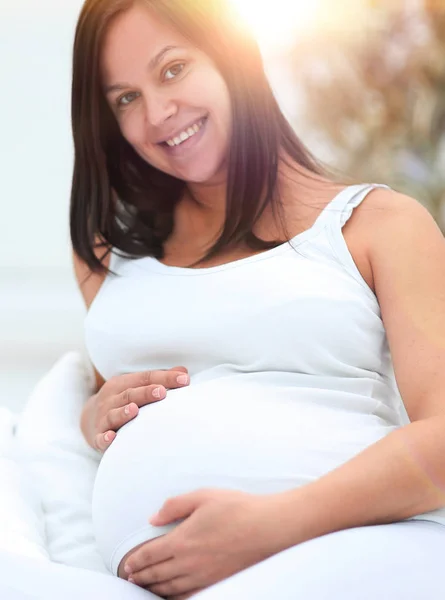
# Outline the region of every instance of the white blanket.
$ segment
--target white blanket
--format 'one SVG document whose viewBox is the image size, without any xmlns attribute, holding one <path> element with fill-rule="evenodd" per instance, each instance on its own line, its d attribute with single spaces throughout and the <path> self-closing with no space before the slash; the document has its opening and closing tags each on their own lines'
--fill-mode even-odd
<svg viewBox="0 0 445 600">
<path fill-rule="evenodd" d="M 43 513 L 40 499 L 22 467 L 15 459 L 15 448 L 14 431 L 16 424 L 16 418 L 11 412 L 4 408 L 0 408 L 0 551 L 5 550 L 28 557 L 49 560 L 49 556 L 46 546 L 46 539 L 43 521 Z"/>
<path fill-rule="evenodd" d="M 23 555 L 106 573 L 108 572 L 96 548 L 91 521 L 91 499 L 94 480 L 100 456 L 86 444 L 79 427 L 82 406 L 93 390 L 93 375 L 89 363 L 78 353 L 69 353 L 60 359 L 43 379 L 37 384 L 16 424 L 13 414 L 0 408 L 0 550 L 9 550 Z"/>
</svg>

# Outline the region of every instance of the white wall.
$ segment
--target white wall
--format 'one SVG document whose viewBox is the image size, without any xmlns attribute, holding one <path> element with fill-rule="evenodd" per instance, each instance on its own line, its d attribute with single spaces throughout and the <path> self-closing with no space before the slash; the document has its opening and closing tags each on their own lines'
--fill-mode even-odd
<svg viewBox="0 0 445 600">
<path fill-rule="evenodd" d="M 72 275 L 68 230 L 68 214 L 72 159 L 72 148 L 70 126 L 70 98 L 71 52 L 75 23 L 83 0 L 0 0 L 0 176 L 1 180 L 0 295 L 0 403 L 19 408 L 34 383 L 65 350 L 82 348 L 82 324 L 84 309 Z"/>
</svg>

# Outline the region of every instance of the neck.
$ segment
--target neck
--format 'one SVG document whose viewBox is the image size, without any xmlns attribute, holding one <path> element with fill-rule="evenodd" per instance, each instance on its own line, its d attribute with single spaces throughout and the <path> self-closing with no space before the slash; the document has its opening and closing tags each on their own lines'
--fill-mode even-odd
<svg viewBox="0 0 445 600">
<path fill-rule="evenodd" d="M 196 238 L 205 237 L 209 235 L 217 237 L 224 223 L 226 214 L 226 201 L 227 185 L 225 181 L 216 183 L 191 183 L 187 184 L 185 193 L 181 201 L 176 210 L 175 217 L 175 232 L 181 239 L 184 233 L 189 239 L 190 235 Z"/>
<path fill-rule="evenodd" d="M 186 240 L 204 238 L 206 242 L 210 239 L 216 240 L 219 235 L 224 224 L 226 213 L 227 180 L 223 181 L 204 183 L 188 183 L 183 199 L 177 207 L 175 218 L 175 233 L 177 238 L 185 243 Z M 285 210 L 295 205 L 295 201 L 303 201 L 320 193 L 322 197 L 331 194 L 332 182 L 322 176 L 315 174 L 296 164 L 287 157 L 282 156 L 279 163 L 278 171 L 277 190 Z M 271 206 L 263 213 L 267 221 L 272 217 Z"/>
<path fill-rule="evenodd" d="M 197 210 L 209 215 L 213 214 L 217 216 L 224 212 L 226 204 L 227 185 L 226 180 L 222 182 L 212 183 L 191 183 L 187 184 L 187 190 L 185 200 Z"/>
<path fill-rule="evenodd" d="M 192 239 L 199 245 L 203 239 L 207 244 L 209 238 L 217 238 L 225 220 L 226 200 L 226 183 L 188 183 L 183 196 L 180 202 L 175 209 L 173 238 L 176 244 L 189 245 Z"/>
</svg>

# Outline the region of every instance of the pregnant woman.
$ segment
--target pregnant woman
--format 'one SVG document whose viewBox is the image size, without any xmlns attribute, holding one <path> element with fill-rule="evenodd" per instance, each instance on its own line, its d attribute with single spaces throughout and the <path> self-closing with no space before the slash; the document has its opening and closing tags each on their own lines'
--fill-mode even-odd
<svg viewBox="0 0 445 600">
<path fill-rule="evenodd" d="M 308 153 L 282 114 L 267 81 L 258 48 L 233 17 L 224 0 L 87 0 L 80 16 L 75 40 L 72 102 L 75 158 L 71 211 L 71 230 L 76 273 L 89 311 L 85 322 L 86 343 L 97 373 L 98 388 L 83 412 L 82 429 L 90 445 L 104 451 L 94 488 L 93 519 L 98 545 L 109 570 L 150 598 L 217 600 L 430 599 L 440 596 L 445 538 L 445 240 L 432 218 L 418 202 L 380 185 L 343 185 L 333 179 Z"/>
</svg>

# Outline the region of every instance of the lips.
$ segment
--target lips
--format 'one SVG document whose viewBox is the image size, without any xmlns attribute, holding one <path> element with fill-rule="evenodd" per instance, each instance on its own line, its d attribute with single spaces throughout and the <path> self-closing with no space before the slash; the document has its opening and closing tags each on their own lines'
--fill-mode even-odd
<svg viewBox="0 0 445 600">
<path fill-rule="evenodd" d="M 205 116 L 197 119 L 196 119 L 181 129 L 178 130 L 174 133 L 164 138 L 162 141 L 158 142 L 159 145 L 168 145 L 167 142 L 176 138 L 180 137 L 183 132 L 187 132 L 188 129 L 193 128 L 194 124 L 198 124 L 202 121 L 204 125 L 208 117 L 208 115 Z"/>
<path fill-rule="evenodd" d="M 170 156 L 176 157 L 180 157 L 184 155 L 191 149 L 199 143 L 205 133 L 207 129 L 208 121 L 208 117 L 203 118 L 203 123 L 199 131 L 194 135 L 190 137 L 179 145 L 171 147 L 165 142 L 160 145 L 166 153 Z"/>
</svg>

